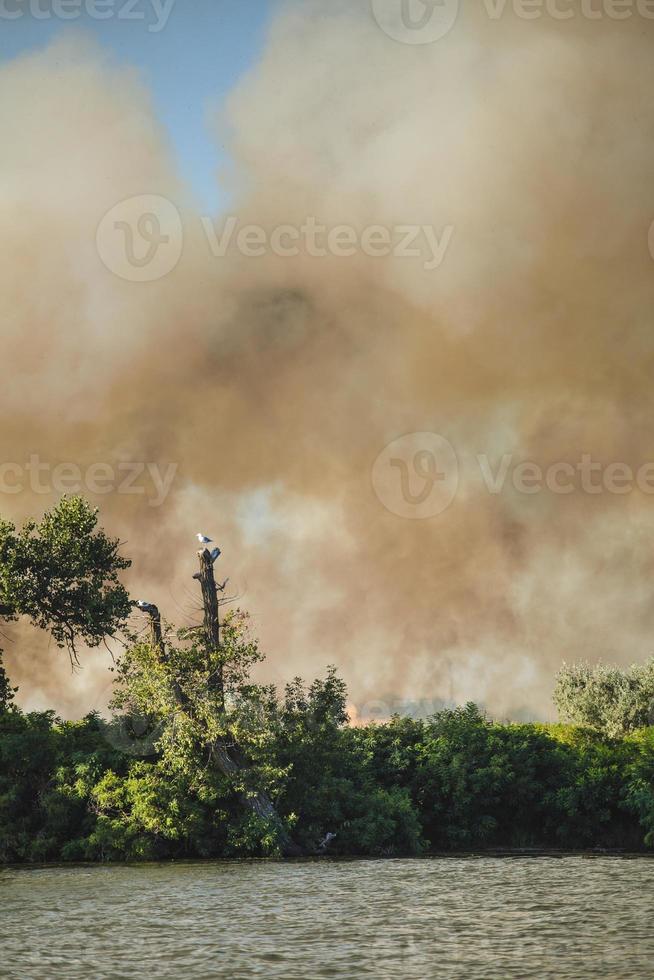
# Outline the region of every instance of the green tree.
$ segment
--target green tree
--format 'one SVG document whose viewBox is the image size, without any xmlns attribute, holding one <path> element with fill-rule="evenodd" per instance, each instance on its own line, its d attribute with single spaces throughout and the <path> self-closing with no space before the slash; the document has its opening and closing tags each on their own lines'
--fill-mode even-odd
<svg viewBox="0 0 654 980">
<path fill-rule="evenodd" d="M 603 664 L 593 665 L 588 663 L 564 664 L 557 675 L 554 700 L 562 720 L 591 728 L 610 737 L 618 737 L 652 724 L 654 720 L 654 657 L 643 664 L 624 669 Z"/>
<path fill-rule="evenodd" d="M 11 687 L 9 680 L 3 665 L 3 652 L 0 648 L 0 714 L 9 711 L 13 705 L 14 696 L 18 689 Z"/>
<path fill-rule="evenodd" d="M 383 856 L 420 853 L 424 846 L 418 814 L 405 787 L 397 785 L 380 785 L 363 731 L 348 727 L 346 684 L 331 667 L 325 679 L 318 679 L 307 686 L 298 678 L 287 686 L 280 709 L 272 751 L 279 768 L 287 774 L 281 784 L 279 810 L 296 824 L 296 837 L 308 852 L 314 852 L 328 834 L 336 835 L 329 841 L 330 854 Z"/>
<path fill-rule="evenodd" d="M 240 801 L 251 813 L 248 847 L 253 847 L 252 834 L 259 834 L 259 853 L 275 853 L 280 847 L 292 849 L 288 827 L 279 820 L 271 801 L 277 793 L 284 774 L 270 751 L 275 731 L 276 699 L 273 687 L 253 683 L 251 669 L 263 659 L 257 640 L 251 634 L 248 615 L 233 609 L 224 619 L 219 647 L 208 646 L 201 629 L 168 629 L 148 642 L 136 642 L 123 653 L 117 668 L 117 685 L 112 707 L 127 714 L 145 717 L 158 733 L 157 744 L 163 763 L 170 773 L 187 780 L 191 792 L 199 791 L 208 769 L 226 778 L 232 802 Z"/>
<path fill-rule="evenodd" d="M 98 514 L 80 497 L 65 498 L 38 523 L 30 519 L 19 531 L 11 522 L 0 521 L 0 616 L 10 621 L 26 615 L 37 627 L 50 631 L 57 645 L 67 648 L 72 660 L 77 661 L 76 642 L 80 640 L 90 646 L 97 646 L 104 638 L 112 636 L 123 626 L 131 608 L 128 594 L 118 579 L 118 573 L 132 564 L 119 555 L 119 542 L 109 537 L 98 526 Z"/>
<path fill-rule="evenodd" d="M 645 845 L 654 849 L 654 727 L 637 732 L 630 736 L 628 741 L 635 750 L 635 755 L 626 771 L 622 769 L 623 778 L 626 784 L 625 799 L 626 809 L 637 816 L 645 833 Z"/>
</svg>

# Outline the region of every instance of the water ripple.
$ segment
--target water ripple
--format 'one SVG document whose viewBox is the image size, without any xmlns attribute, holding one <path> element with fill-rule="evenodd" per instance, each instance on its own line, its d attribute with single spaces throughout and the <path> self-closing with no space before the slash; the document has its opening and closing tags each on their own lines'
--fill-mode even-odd
<svg viewBox="0 0 654 980">
<path fill-rule="evenodd" d="M 459 857 L 419 860 L 288 863 L 233 863 L 54 868 L 0 871 L 1 915 L 0 976 L 20 980 L 121 980 L 138 977 L 315 980 L 334 978 L 494 980 L 585 980 L 589 978 L 651 980 L 654 949 L 651 908 L 654 897 L 654 860 L 570 856 L 562 859 Z"/>
</svg>

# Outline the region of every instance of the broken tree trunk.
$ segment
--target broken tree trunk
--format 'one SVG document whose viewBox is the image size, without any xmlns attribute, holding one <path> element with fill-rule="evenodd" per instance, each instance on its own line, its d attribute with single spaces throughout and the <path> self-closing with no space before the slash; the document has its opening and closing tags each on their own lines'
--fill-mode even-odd
<svg viewBox="0 0 654 980">
<path fill-rule="evenodd" d="M 240 797 L 243 804 L 261 818 L 271 823 L 275 828 L 281 852 L 286 857 L 300 857 L 305 852 L 292 840 L 267 793 L 260 791 L 247 793 L 241 793 Z M 247 771 L 248 765 L 241 751 L 237 745 L 227 746 L 223 740 L 216 740 L 212 747 L 214 756 L 221 771 L 225 775 L 235 778 Z"/>
<path fill-rule="evenodd" d="M 214 560 L 207 548 L 199 552 L 200 568 L 198 578 L 201 586 L 204 615 L 204 640 L 208 654 L 220 650 L 220 626 L 218 592 L 214 572 Z M 251 793 L 242 793 L 241 798 L 245 805 L 260 817 L 272 822 L 276 829 L 281 851 L 286 856 L 300 856 L 302 852 L 289 835 L 268 795 L 261 791 Z M 235 744 L 228 745 L 224 740 L 217 740 L 212 747 L 221 771 L 226 775 L 234 778 L 246 772 L 248 767 L 247 761 L 240 747 Z M 221 664 L 211 680 L 212 690 L 218 695 L 221 711 L 225 711 L 223 668 Z"/>
<path fill-rule="evenodd" d="M 200 565 L 200 571 L 198 577 L 201 587 L 204 616 L 203 628 L 205 648 L 208 654 L 220 650 L 220 610 L 214 572 L 214 566 L 212 558 L 208 550 L 199 551 Z M 223 668 L 221 664 L 210 678 L 209 682 L 211 691 L 218 696 L 222 711 L 225 707 Z"/>
<path fill-rule="evenodd" d="M 200 553 L 200 574 L 195 576 L 201 582 L 204 612 L 204 636 L 207 652 L 219 650 L 220 638 L 219 605 L 212 561 L 207 550 Z M 302 857 L 303 851 L 291 838 L 268 795 L 261 791 L 239 793 L 242 803 L 257 815 L 275 826 L 281 852 L 286 857 Z M 229 743 L 224 738 L 215 740 L 211 746 L 212 756 L 221 772 L 230 779 L 235 779 L 247 772 L 248 764 L 244 754 L 236 743 Z M 161 617 L 157 607 L 151 606 L 146 610 L 150 618 L 152 645 L 158 652 L 162 663 L 167 663 L 167 659 L 161 624 Z M 171 690 L 179 709 L 190 715 L 194 714 L 192 702 L 183 690 L 177 678 L 171 678 Z M 218 694 L 221 711 L 225 709 L 222 665 L 212 683 L 214 692 Z"/>
<path fill-rule="evenodd" d="M 164 666 L 168 664 L 163 637 L 161 621 L 161 616 L 158 607 L 150 604 L 144 611 L 150 616 L 150 622 L 151 642 L 153 647 L 158 653 L 159 660 Z M 190 700 L 185 694 L 182 689 L 177 678 L 173 677 L 170 680 L 171 689 L 176 702 L 180 709 L 188 713 L 192 713 L 192 706 Z"/>
<path fill-rule="evenodd" d="M 162 629 L 160 612 L 156 606 L 150 606 L 148 610 L 150 617 L 151 639 L 152 645 L 160 652 L 160 659 L 163 659 L 165 653 L 163 641 Z"/>
</svg>

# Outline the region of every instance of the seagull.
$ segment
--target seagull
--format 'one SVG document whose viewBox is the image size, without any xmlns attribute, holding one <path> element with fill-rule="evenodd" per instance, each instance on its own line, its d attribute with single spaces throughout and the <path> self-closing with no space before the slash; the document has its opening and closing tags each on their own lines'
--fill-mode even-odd
<svg viewBox="0 0 654 980">
<path fill-rule="evenodd" d="M 221 553 L 222 553 L 220 548 L 216 547 L 211 551 L 211 555 L 210 555 L 212 563 L 216 563 L 214 562 L 220 557 Z"/>
<path fill-rule="evenodd" d="M 147 611 L 154 608 L 153 604 L 149 602 L 142 600 L 136 601 L 136 606 L 143 611 Z"/>
<path fill-rule="evenodd" d="M 204 545 L 208 545 L 209 543 L 213 543 L 212 539 L 206 536 L 201 533 L 197 533 L 197 538 L 200 543 Z"/>
</svg>

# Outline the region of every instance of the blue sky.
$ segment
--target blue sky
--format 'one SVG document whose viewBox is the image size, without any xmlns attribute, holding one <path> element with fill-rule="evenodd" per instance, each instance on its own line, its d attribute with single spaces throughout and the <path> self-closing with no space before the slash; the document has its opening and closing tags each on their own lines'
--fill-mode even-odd
<svg viewBox="0 0 654 980">
<path fill-rule="evenodd" d="M 131 20 L 119 15 L 101 21 L 88 15 L 87 0 L 64 0 L 78 16 L 67 23 L 50 15 L 38 20 L 32 11 L 52 13 L 53 0 L 0 0 L 0 11 L 21 11 L 21 16 L 11 20 L 0 16 L 0 62 L 40 48 L 65 31 L 86 31 L 112 52 L 117 61 L 139 66 L 152 90 L 159 118 L 168 129 L 177 153 L 180 171 L 193 187 L 202 208 L 216 212 L 229 201 L 215 174 L 226 162 L 223 151 L 210 136 L 206 123 L 208 109 L 222 100 L 244 72 L 256 61 L 265 40 L 267 26 L 279 0 L 158 0 L 157 8 L 172 2 L 170 16 L 161 31 L 149 30 L 162 22 L 151 0 L 115 0 L 104 0 L 108 8 L 119 14 L 131 10 Z"/>
</svg>

